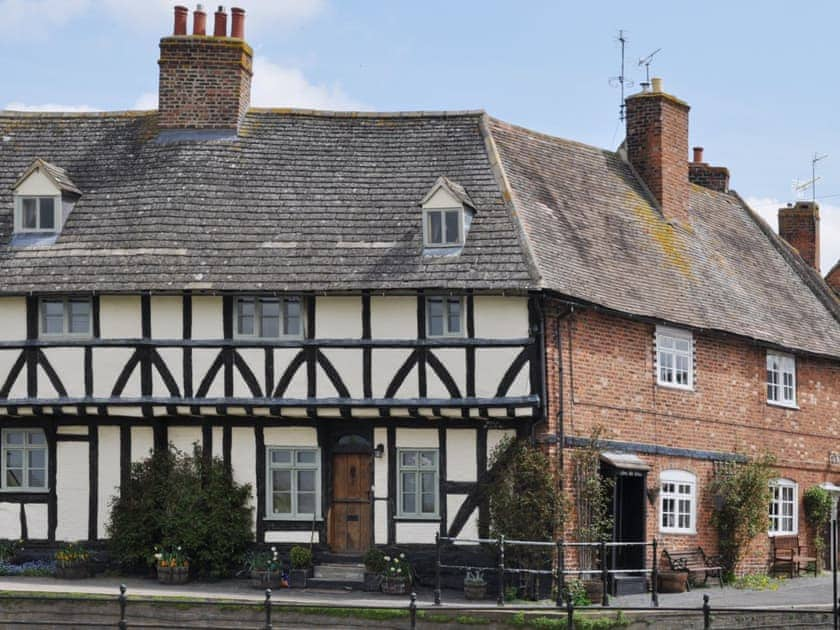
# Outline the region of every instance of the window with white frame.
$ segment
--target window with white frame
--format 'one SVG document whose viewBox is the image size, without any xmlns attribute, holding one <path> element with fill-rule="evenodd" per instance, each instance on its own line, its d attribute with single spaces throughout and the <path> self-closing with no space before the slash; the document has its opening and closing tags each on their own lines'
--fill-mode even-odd
<svg viewBox="0 0 840 630">
<path fill-rule="evenodd" d="M 424 245 L 432 247 L 451 247 L 463 245 L 463 219 L 464 209 L 460 208 L 424 209 Z"/>
<path fill-rule="evenodd" d="M 298 520 L 299 519 L 310 520 L 321 517 L 321 454 L 319 448 L 267 447 L 267 501 L 266 518 Z"/>
<path fill-rule="evenodd" d="M 275 338 L 284 337 L 299 338 L 303 336 L 302 310 L 301 297 L 243 297 L 236 300 L 236 336 L 241 337 Z"/>
<path fill-rule="evenodd" d="M 767 394 L 767 401 L 774 404 L 796 407 L 796 365 L 794 356 L 771 352 L 768 352 L 766 358 Z"/>
<path fill-rule="evenodd" d="M 43 429 L 4 429 L 0 435 L 2 442 L 2 483 L 0 489 L 7 491 L 47 491 L 47 461 L 48 455 L 46 438 Z"/>
<path fill-rule="evenodd" d="M 438 516 L 439 489 L 438 484 L 438 449 L 398 449 L 397 453 L 398 463 L 398 489 L 399 505 L 398 516 L 412 518 L 433 518 Z"/>
<path fill-rule="evenodd" d="M 433 297 L 426 297 L 427 311 L 427 336 L 431 337 L 454 336 L 463 336 L 463 309 L 462 299 L 458 297 Z"/>
<path fill-rule="evenodd" d="M 56 298 L 42 298 L 39 303 L 40 311 L 40 334 L 47 336 L 92 336 L 92 299 L 82 297 L 58 297 Z"/>
<path fill-rule="evenodd" d="M 693 340 L 691 332 L 682 330 L 662 327 L 657 326 L 656 331 L 656 347 L 657 381 L 658 385 L 688 389 L 693 388 Z"/>
<path fill-rule="evenodd" d="M 797 494 L 798 486 L 794 481 L 787 479 L 776 479 L 770 482 L 771 497 L 769 507 L 769 535 L 796 534 L 798 530 L 798 515 Z"/>
<path fill-rule="evenodd" d="M 696 533 L 696 476 L 690 472 L 678 470 L 665 470 L 660 475 L 660 531 L 664 533 Z"/>
<path fill-rule="evenodd" d="M 61 198 L 56 196 L 16 196 L 16 232 L 40 232 L 51 233 L 56 231 L 59 222 L 57 214 L 61 206 Z"/>
</svg>

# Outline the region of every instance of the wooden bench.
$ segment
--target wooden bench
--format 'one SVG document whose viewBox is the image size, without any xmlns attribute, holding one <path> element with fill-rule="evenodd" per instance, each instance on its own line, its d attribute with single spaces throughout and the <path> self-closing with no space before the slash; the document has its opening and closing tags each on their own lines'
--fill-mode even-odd
<svg viewBox="0 0 840 630">
<path fill-rule="evenodd" d="M 707 556 L 700 546 L 691 550 L 672 551 L 662 550 L 672 571 L 679 571 L 688 573 L 687 587 L 689 591 L 695 575 L 704 574 L 704 585 L 710 576 L 718 578 L 721 589 L 723 585 L 722 567 L 718 556 Z"/>
<path fill-rule="evenodd" d="M 774 575 L 783 567 L 789 572 L 790 578 L 799 574 L 800 568 L 804 563 L 807 571 L 807 563 L 813 563 L 815 578 L 817 575 L 817 561 L 816 557 L 806 555 L 805 551 L 805 547 L 800 545 L 798 536 L 776 536 L 771 539 L 773 544 L 772 561 L 772 566 L 771 571 Z"/>
</svg>

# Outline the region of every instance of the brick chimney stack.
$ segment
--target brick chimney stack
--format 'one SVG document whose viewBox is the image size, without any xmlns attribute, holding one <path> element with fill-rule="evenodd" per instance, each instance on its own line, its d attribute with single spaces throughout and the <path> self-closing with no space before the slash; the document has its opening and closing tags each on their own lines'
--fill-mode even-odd
<svg viewBox="0 0 840 630">
<path fill-rule="evenodd" d="M 703 161 L 703 147 L 693 147 L 693 161 L 689 163 L 689 179 L 691 183 L 705 187 L 716 191 L 725 193 L 729 191 L 729 172 L 727 168 L 719 166 L 711 166 L 706 162 Z"/>
<path fill-rule="evenodd" d="M 181 130 L 226 131 L 237 130 L 250 104 L 253 51 L 241 37 L 244 33 L 244 10 L 236 8 L 232 9 L 233 19 L 232 37 L 227 36 L 227 15 L 221 6 L 215 14 L 213 36 L 206 35 L 206 14 L 201 4 L 193 14 L 193 34 L 187 34 L 188 8 L 181 6 L 175 7 L 174 35 L 161 38 L 159 68 L 159 127 L 162 131 Z"/>
<path fill-rule="evenodd" d="M 778 221 L 779 235 L 792 246 L 796 249 L 805 262 L 819 272 L 820 266 L 819 205 L 815 202 L 801 201 L 794 205 L 779 209 L 778 214 Z"/>
<path fill-rule="evenodd" d="M 689 198 L 690 190 L 688 170 L 688 104 L 662 91 L 662 80 L 654 77 L 651 91 L 644 91 L 626 98 L 626 146 L 628 159 L 657 200 L 666 219 L 689 224 Z"/>
</svg>

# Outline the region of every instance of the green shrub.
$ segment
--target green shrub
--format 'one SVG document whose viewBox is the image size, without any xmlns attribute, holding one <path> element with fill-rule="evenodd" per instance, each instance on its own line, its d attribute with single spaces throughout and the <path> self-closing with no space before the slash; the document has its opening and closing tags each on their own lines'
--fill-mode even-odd
<svg viewBox="0 0 840 630">
<path fill-rule="evenodd" d="M 372 548 L 365 553 L 363 560 L 366 570 L 370 573 L 380 574 L 384 572 L 386 566 L 385 555 L 380 549 Z"/>
<path fill-rule="evenodd" d="M 291 548 L 290 553 L 290 560 L 291 568 L 299 570 L 306 569 L 312 566 L 313 559 L 313 555 L 310 549 L 296 545 Z"/>
<path fill-rule="evenodd" d="M 743 590 L 753 590 L 760 591 L 767 590 L 774 591 L 778 590 L 781 580 L 773 578 L 765 574 L 759 573 L 753 573 L 751 574 L 746 574 L 736 579 L 733 584 L 735 588 Z"/>
<path fill-rule="evenodd" d="M 171 447 L 165 451 L 158 451 L 144 461 L 132 464 L 128 479 L 119 496 L 112 500 L 108 530 L 110 550 L 114 558 L 126 569 L 137 569 L 154 562 L 154 546 L 169 548 L 181 546 L 185 555 L 190 558 L 192 572 L 201 577 L 225 577 L 233 574 L 253 536 L 250 502 L 251 486 L 235 483 L 220 458 L 205 459 L 197 445 L 192 455 L 186 455 Z"/>
<path fill-rule="evenodd" d="M 824 531 L 831 518 L 832 500 L 828 491 L 820 486 L 813 486 L 805 492 L 803 498 L 806 520 L 811 528 L 818 565 L 818 569 L 821 569 L 823 553 L 825 549 Z"/>
</svg>

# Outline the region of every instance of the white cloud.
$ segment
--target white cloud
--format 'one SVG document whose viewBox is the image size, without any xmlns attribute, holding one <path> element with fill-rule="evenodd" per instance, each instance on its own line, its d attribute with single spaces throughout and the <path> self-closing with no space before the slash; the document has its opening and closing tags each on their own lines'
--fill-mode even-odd
<svg viewBox="0 0 840 630">
<path fill-rule="evenodd" d="M 85 112 L 102 111 L 98 109 L 87 105 L 67 105 L 50 103 L 44 104 L 27 104 L 20 102 L 10 102 L 5 105 L 4 109 L 12 111 L 33 112 Z"/>
<path fill-rule="evenodd" d="M 840 206 L 820 203 L 820 261 L 822 273 L 827 273 L 840 258 Z M 785 206 L 785 203 L 771 197 L 747 197 L 745 200 L 753 210 L 757 212 L 774 230 L 778 231 L 778 209 Z"/>
<path fill-rule="evenodd" d="M 195 6 L 193 2 L 188 3 L 179 0 L 0 0 L 0 14 L 2 18 L 2 30 L 7 37 L 25 33 L 29 38 L 33 33 L 44 38 L 55 29 L 75 18 L 93 11 L 106 11 L 109 19 L 126 24 L 139 31 L 153 30 L 163 35 L 172 27 L 173 7 L 177 4 L 190 5 L 191 13 Z M 243 3 L 246 9 L 246 33 L 262 31 L 269 28 L 273 30 L 293 27 L 320 14 L 326 6 L 326 0 L 248 0 Z M 214 12 L 219 3 L 203 3 L 208 14 L 208 29 L 212 30 Z M 36 20 L 39 29 L 24 28 Z M 192 22 L 191 15 L 187 22 L 191 30 Z"/>
<path fill-rule="evenodd" d="M 251 104 L 255 107 L 298 108 L 332 110 L 362 110 L 367 108 L 353 99 L 337 84 L 316 84 L 309 81 L 300 69 L 276 64 L 265 58 L 257 56 L 254 60 L 254 71 Z M 133 109 L 143 110 L 156 109 L 158 102 L 158 93 L 147 92 L 141 95 L 134 104 Z"/>
</svg>

